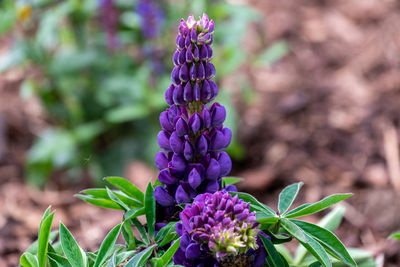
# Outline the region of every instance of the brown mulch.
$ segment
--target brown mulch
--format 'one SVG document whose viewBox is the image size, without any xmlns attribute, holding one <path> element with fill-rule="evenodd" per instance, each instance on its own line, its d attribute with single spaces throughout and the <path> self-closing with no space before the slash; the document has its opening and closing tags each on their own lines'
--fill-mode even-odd
<svg viewBox="0 0 400 267">
<path fill-rule="evenodd" d="M 340 192 L 353 192 L 354 196 L 345 203 L 347 209 L 344 221 L 337 233 L 347 245 L 366 249 L 385 262 L 385 266 L 400 266 L 400 244 L 386 238 L 390 233 L 400 229 L 400 162 L 399 157 L 400 141 L 400 37 L 399 33 L 400 17 L 400 3 L 395 0 L 287 0 L 283 1 L 263 0 L 248 1 L 264 15 L 263 27 L 255 27 L 248 34 L 256 36 L 255 31 L 261 31 L 268 46 L 278 40 L 288 41 L 290 53 L 272 66 L 257 67 L 250 64 L 243 67 L 243 72 L 250 77 L 255 95 L 250 102 L 236 100 L 240 116 L 239 127 L 239 137 L 247 154 L 245 160 L 236 162 L 233 174 L 245 177 L 246 181 L 240 187 L 255 194 L 258 198 L 275 207 L 278 193 L 286 185 L 293 182 L 302 181 L 306 184 L 298 198 L 302 201 L 315 201 L 329 194 Z M 43 212 L 51 203 L 57 211 L 54 226 L 61 220 L 70 228 L 82 246 L 88 249 L 95 249 L 108 230 L 121 219 L 121 213 L 98 209 L 73 198 L 73 194 L 79 191 L 80 187 L 60 191 L 50 185 L 43 193 L 31 188 L 22 182 L 24 157 L 35 136 L 46 124 L 39 104 L 33 99 L 26 101 L 21 100 L 18 91 L 23 73 L 16 70 L 0 77 L 0 266 L 16 266 L 22 251 L 36 238 L 38 225 Z M 251 42 L 244 45 L 250 50 L 259 51 L 264 50 L 261 39 L 250 38 Z M 225 80 L 226 85 L 239 95 L 242 89 L 237 87 L 236 76 Z M 145 166 L 139 164 L 146 176 L 149 171 Z"/>
</svg>

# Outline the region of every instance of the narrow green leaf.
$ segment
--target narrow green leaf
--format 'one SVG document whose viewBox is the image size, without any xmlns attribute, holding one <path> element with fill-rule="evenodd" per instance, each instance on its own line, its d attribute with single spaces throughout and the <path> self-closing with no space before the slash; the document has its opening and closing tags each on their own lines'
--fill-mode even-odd
<svg viewBox="0 0 400 267">
<path fill-rule="evenodd" d="M 94 198 L 102 199 L 111 200 L 110 196 L 108 194 L 107 190 L 103 188 L 89 188 L 91 189 L 86 189 L 80 192 L 91 196 Z M 112 191 L 118 198 L 120 200 L 130 207 L 142 207 L 143 203 L 129 196 L 128 196 L 121 191 L 117 191 L 113 190 Z"/>
<path fill-rule="evenodd" d="M 133 232 L 133 230 L 129 221 L 125 221 L 122 225 L 121 232 L 122 230 L 122 234 L 126 243 L 126 250 L 131 250 L 135 249 L 136 245 L 135 238 Z"/>
<path fill-rule="evenodd" d="M 148 233 L 150 239 L 154 238 L 155 230 L 155 212 L 156 206 L 154 196 L 154 190 L 150 182 L 149 183 L 146 190 L 145 197 L 145 211 L 147 223 Z"/>
<path fill-rule="evenodd" d="M 253 210 L 263 212 L 272 216 L 276 216 L 277 215 L 276 212 L 267 206 L 261 203 L 255 198 L 251 195 L 246 193 L 240 192 L 228 192 L 233 196 L 237 195 L 240 199 L 242 199 L 246 202 L 250 202 L 250 209 Z"/>
<path fill-rule="evenodd" d="M 319 262 L 317 261 L 313 263 L 308 266 L 309 267 L 320 267 L 323 265 Z"/>
<path fill-rule="evenodd" d="M 324 246 L 328 247 L 334 254 L 347 264 L 351 266 L 357 266 L 357 265 L 350 255 L 346 248 L 336 236 L 331 232 L 321 227 L 307 222 L 296 220 L 290 220 L 295 224 L 312 237 L 319 242 Z"/>
<path fill-rule="evenodd" d="M 105 208 L 120 210 L 123 210 L 123 208 L 119 205 L 113 201 L 111 200 L 102 199 L 94 198 L 90 196 L 79 194 L 75 194 L 75 198 L 76 197 L 84 201 L 93 205 Z"/>
<path fill-rule="evenodd" d="M 268 235 L 271 239 L 271 241 L 274 245 L 286 243 L 291 241 L 293 236 L 285 234 L 281 233 L 276 234 L 271 232 L 268 230 L 262 230 L 264 233 Z"/>
<path fill-rule="evenodd" d="M 125 267 L 140 267 L 145 266 L 146 261 L 148 260 L 151 255 L 151 254 L 156 246 L 157 245 L 152 245 L 139 253 L 135 255 L 126 263 Z"/>
<path fill-rule="evenodd" d="M 49 214 L 50 206 L 46 211 L 43 218 L 41 223 L 40 226 L 38 238 L 38 259 L 39 267 L 44 267 L 46 266 L 47 258 L 48 245 L 49 241 L 50 233 L 51 228 L 54 215 L 54 212 L 53 212 Z"/>
<path fill-rule="evenodd" d="M 112 251 L 121 229 L 121 224 L 120 224 L 116 226 L 107 234 L 101 245 L 95 262 L 94 267 L 98 267 L 102 265 L 105 261 L 109 255 L 110 251 Z"/>
<path fill-rule="evenodd" d="M 301 182 L 290 185 L 283 189 L 279 196 L 278 209 L 281 215 L 284 215 L 290 207 L 295 199 L 299 191 L 303 185 L 303 184 L 304 183 Z"/>
<path fill-rule="evenodd" d="M 137 218 L 132 218 L 130 221 L 132 222 L 138 231 L 141 237 L 143 242 L 147 245 L 151 242 L 150 241 L 145 228 L 144 227 Z"/>
<path fill-rule="evenodd" d="M 168 234 L 169 233 L 175 231 L 176 222 L 171 222 L 167 224 L 167 225 L 160 229 L 160 230 L 157 234 L 155 238 L 156 243 L 158 243 L 162 241 Z"/>
<path fill-rule="evenodd" d="M 327 197 L 317 202 L 310 205 L 304 207 L 304 208 L 297 211 L 293 213 L 287 214 L 286 214 L 285 218 L 295 218 L 304 216 L 312 214 L 325 209 L 341 201 L 346 199 L 352 195 L 353 194 L 350 193 L 346 194 L 335 194 Z"/>
<path fill-rule="evenodd" d="M 26 251 L 34 255 L 35 254 L 37 254 L 38 250 L 38 240 L 36 240 L 36 241 L 32 243 Z M 53 242 L 58 235 L 59 231 L 58 230 L 54 230 L 50 232 L 49 242 Z"/>
<path fill-rule="evenodd" d="M 106 267 L 117 267 L 116 256 L 116 252 L 115 252 L 110 259 L 107 264 Z"/>
<path fill-rule="evenodd" d="M 305 203 L 307 204 L 303 204 L 287 212 L 285 216 L 286 217 L 291 214 L 294 213 L 295 213 L 300 210 L 305 209 L 303 208 L 310 206 L 311 204 L 309 203 Z"/>
<path fill-rule="evenodd" d="M 259 223 L 264 224 L 274 224 L 279 221 L 280 218 L 276 216 L 272 216 L 263 212 L 256 212 L 256 219 Z"/>
<path fill-rule="evenodd" d="M 327 267 L 331 267 L 332 265 L 329 257 L 327 253 L 323 247 L 315 240 L 295 224 L 289 220 L 284 218 L 281 219 L 281 224 L 284 229 L 290 234 L 294 237 L 318 260 L 325 266 Z M 297 261 L 294 265 L 298 265 Z"/>
<path fill-rule="evenodd" d="M 394 232 L 396 233 L 392 233 L 388 238 L 394 238 L 400 241 L 400 232 Z"/>
<path fill-rule="evenodd" d="M 73 267 L 74 266 L 86 266 L 86 256 L 83 255 L 81 249 L 74 238 L 70 232 L 64 224 L 60 223 L 60 238 L 62 247 L 66 257 Z"/>
<path fill-rule="evenodd" d="M 112 191 L 108 188 L 106 186 L 106 189 L 107 193 L 111 200 L 115 202 L 122 207 L 125 211 L 129 211 L 130 209 L 127 205 L 116 196 L 113 191 Z"/>
<path fill-rule="evenodd" d="M 166 267 L 171 261 L 173 256 L 179 247 L 181 238 L 180 236 L 178 239 L 174 241 L 174 242 L 162 256 L 157 261 L 157 267 Z"/>
<path fill-rule="evenodd" d="M 266 259 L 270 267 L 279 267 L 284 266 L 284 264 L 281 257 L 277 251 L 276 250 L 273 244 L 269 239 L 264 236 L 260 234 L 259 233 L 259 237 L 260 237 L 265 249 L 267 252 L 267 257 Z"/>
<path fill-rule="evenodd" d="M 235 177 L 223 177 L 222 180 L 222 187 L 226 187 L 228 185 L 233 185 L 242 181 L 243 181 L 243 178 Z"/>
<path fill-rule="evenodd" d="M 72 266 L 69 261 L 65 258 L 61 256 L 56 254 L 57 253 L 48 252 L 48 256 L 49 260 L 55 263 L 57 265 L 55 266 L 64 267 L 72 267 Z M 82 266 L 84 266 L 83 264 Z"/>
<path fill-rule="evenodd" d="M 21 256 L 20 260 L 20 264 L 24 267 L 39 267 L 38 262 L 37 257 L 32 254 L 28 252 L 26 252 Z"/>
<path fill-rule="evenodd" d="M 124 220 L 130 220 L 137 217 L 145 214 L 145 208 L 143 207 L 141 208 L 135 208 L 128 211 L 124 214 Z"/>
<path fill-rule="evenodd" d="M 121 177 L 106 177 L 105 180 L 106 180 L 127 195 L 131 197 L 136 199 L 142 203 L 144 202 L 144 194 L 137 187 L 127 180 Z"/>
</svg>

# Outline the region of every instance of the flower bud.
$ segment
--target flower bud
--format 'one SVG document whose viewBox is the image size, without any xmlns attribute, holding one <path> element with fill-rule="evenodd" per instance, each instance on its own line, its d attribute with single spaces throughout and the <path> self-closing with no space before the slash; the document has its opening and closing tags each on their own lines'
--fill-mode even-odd
<svg viewBox="0 0 400 267">
<path fill-rule="evenodd" d="M 189 174 L 188 179 L 190 186 L 194 189 L 195 189 L 201 184 L 202 180 L 200 175 L 196 169 L 194 167 Z"/>
<path fill-rule="evenodd" d="M 157 202 L 162 206 L 166 207 L 170 206 L 174 204 L 174 200 L 172 196 L 168 194 L 167 190 L 163 187 L 159 185 L 155 188 L 154 193 L 154 197 Z"/>
<path fill-rule="evenodd" d="M 173 184 L 177 182 L 177 179 L 171 175 L 171 174 L 168 169 L 164 169 L 162 170 L 161 170 L 158 176 L 159 181 L 164 184 Z"/>
<path fill-rule="evenodd" d="M 178 154 L 183 153 L 183 142 L 179 136 L 178 135 L 176 131 L 174 131 L 171 135 L 169 140 L 170 142 L 170 146 L 173 152 Z"/>
<path fill-rule="evenodd" d="M 171 151 L 171 148 L 169 144 L 169 134 L 165 131 L 160 131 L 157 137 L 158 143 L 160 147 L 166 151 Z"/>
<path fill-rule="evenodd" d="M 179 137 L 181 137 L 187 134 L 188 132 L 188 126 L 184 119 L 183 118 L 179 118 L 176 123 L 176 133 L 177 133 Z"/>
<path fill-rule="evenodd" d="M 158 169 L 160 170 L 164 169 L 168 167 L 168 163 L 169 161 L 165 153 L 161 151 L 160 151 L 156 154 L 155 158 L 155 162 Z"/>
</svg>

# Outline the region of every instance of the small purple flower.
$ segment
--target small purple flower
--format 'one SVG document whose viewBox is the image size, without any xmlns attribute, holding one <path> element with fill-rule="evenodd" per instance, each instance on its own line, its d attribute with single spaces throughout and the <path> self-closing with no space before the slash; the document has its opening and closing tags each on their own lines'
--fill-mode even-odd
<svg viewBox="0 0 400 267">
<path fill-rule="evenodd" d="M 255 216 L 255 212 L 250 212 L 250 203 L 246 203 L 237 196 L 233 197 L 225 191 L 218 191 L 212 194 L 208 193 L 198 195 L 194 200 L 192 204 L 187 204 L 185 208 L 180 214 L 180 218 L 182 222 L 177 223 L 176 228 L 178 235 L 181 236 L 180 247 L 173 257 L 175 264 L 179 264 L 185 266 L 229 266 L 249 266 L 261 266 L 265 262 L 259 260 L 260 252 L 265 259 L 265 254 L 262 254 L 263 248 L 257 236 L 259 232 Z"/>
<path fill-rule="evenodd" d="M 140 20 L 141 28 L 143 36 L 147 39 L 153 39 L 159 36 L 161 32 L 165 19 L 164 13 L 160 7 L 151 0 L 139 0 L 136 10 L 140 16 Z"/>
</svg>

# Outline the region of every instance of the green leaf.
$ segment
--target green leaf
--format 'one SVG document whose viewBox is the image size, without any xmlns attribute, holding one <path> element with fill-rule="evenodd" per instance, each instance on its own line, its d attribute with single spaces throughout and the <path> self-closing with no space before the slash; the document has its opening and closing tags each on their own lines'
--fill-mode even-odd
<svg viewBox="0 0 400 267">
<path fill-rule="evenodd" d="M 107 193 L 111 200 L 115 202 L 121 206 L 125 211 L 129 211 L 130 209 L 124 202 L 120 200 L 116 194 L 107 187 L 106 188 Z"/>
<path fill-rule="evenodd" d="M 76 197 L 84 201 L 93 205 L 105 208 L 120 210 L 124 210 L 121 206 L 114 202 L 115 201 L 110 200 L 95 198 L 94 197 L 81 194 L 75 194 L 75 198 Z"/>
<path fill-rule="evenodd" d="M 304 183 L 300 182 L 295 184 L 290 185 L 283 189 L 279 196 L 278 209 L 281 215 L 284 215 L 290 207 L 295 199 L 300 189 L 303 185 L 303 184 Z"/>
<path fill-rule="evenodd" d="M 107 122 L 114 123 L 120 123 L 134 120 L 146 117 L 149 113 L 149 108 L 145 105 L 138 104 L 134 105 L 128 105 L 113 109 L 109 111 L 105 114 L 105 119 Z"/>
<path fill-rule="evenodd" d="M 165 267 L 170 263 L 173 256 L 179 247 L 181 238 L 180 236 L 178 239 L 174 241 L 174 242 L 162 256 L 162 257 L 157 260 L 157 267 Z"/>
<path fill-rule="evenodd" d="M 325 266 L 331 267 L 332 265 L 329 257 L 327 253 L 323 247 L 315 240 L 290 220 L 283 218 L 281 220 L 281 224 L 284 229 L 290 234 L 298 240 L 311 254 Z M 297 263 L 295 262 L 295 264 L 299 264 Z"/>
<path fill-rule="evenodd" d="M 36 241 L 32 243 L 26 251 L 32 254 L 37 254 L 38 250 L 38 240 L 36 240 Z M 49 242 L 52 242 L 58 236 L 59 232 L 58 230 L 53 230 L 55 231 L 51 231 L 49 239 Z"/>
<path fill-rule="evenodd" d="M 106 177 L 105 180 L 106 180 L 114 186 L 120 190 L 127 195 L 135 199 L 136 199 L 142 203 L 144 202 L 144 194 L 137 187 L 127 180 L 121 177 Z"/>
<path fill-rule="evenodd" d="M 246 193 L 240 192 L 228 192 L 233 196 L 237 195 L 240 199 L 242 199 L 246 202 L 250 202 L 250 209 L 253 210 L 262 212 L 272 216 L 276 216 L 277 215 L 274 210 L 273 210 L 267 206 L 261 203 L 255 198 L 251 195 Z"/>
<path fill-rule="evenodd" d="M 20 260 L 20 264 L 24 267 L 38 267 L 38 261 L 37 257 L 32 254 L 28 252 L 26 252 L 21 256 Z"/>
<path fill-rule="evenodd" d="M 320 267 L 323 265 L 319 262 L 317 261 L 313 263 L 308 266 L 309 267 Z"/>
<path fill-rule="evenodd" d="M 135 238 L 133 232 L 133 230 L 129 221 L 125 221 L 122 225 L 121 231 L 122 229 L 122 234 L 126 243 L 126 250 L 131 250 L 135 249 L 136 245 Z"/>
<path fill-rule="evenodd" d="M 60 223 L 60 238 L 62 247 L 66 257 L 73 267 L 74 266 L 86 266 L 86 255 L 83 254 L 81 249 L 74 238 L 70 232 L 64 224 Z"/>
<path fill-rule="evenodd" d="M 107 264 L 106 267 L 117 267 L 116 256 L 116 252 L 115 252 L 110 259 Z"/>
<path fill-rule="evenodd" d="M 118 192 L 114 190 L 110 191 L 120 200 L 117 201 L 113 200 L 109 195 L 106 189 L 102 188 L 89 188 L 91 189 L 86 189 L 80 192 L 89 195 L 95 198 L 100 199 L 112 200 L 117 203 L 121 201 L 126 205 L 130 207 L 142 207 L 143 203 L 131 197 L 126 195 L 122 192 Z"/>
<path fill-rule="evenodd" d="M 38 259 L 39 267 L 46 267 L 47 257 L 48 246 L 51 228 L 54 215 L 54 211 L 50 214 L 49 214 L 51 206 L 45 212 L 41 222 L 39 231 L 38 240 Z"/>
<path fill-rule="evenodd" d="M 276 250 L 272 242 L 267 238 L 261 234 L 259 234 L 259 238 L 260 237 L 266 251 L 267 251 L 267 255 L 266 259 L 270 267 L 280 267 L 285 265 L 280 255 Z"/>
<path fill-rule="evenodd" d="M 271 238 L 271 241 L 274 245 L 286 243 L 291 241 L 292 240 L 292 236 L 286 234 L 280 233 L 276 234 L 269 231 L 270 230 L 263 230 L 265 229 L 261 230 Z"/>
<path fill-rule="evenodd" d="M 400 232 L 394 232 L 396 233 L 392 233 L 388 238 L 394 238 L 400 241 Z"/>
<path fill-rule="evenodd" d="M 101 245 L 95 262 L 94 267 L 98 267 L 102 265 L 105 261 L 109 255 L 110 251 L 112 251 L 121 229 L 121 224 L 120 224 L 116 226 L 107 234 Z"/>
<path fill-rule="evenodd" d="M 274 224 L 280 220 L 280 218 L 276 216 L 272 216 L 263 212 L 256 212 L 256 219 L 259 223 L 264 224 Z"/>
<path fill-rule="evenodd" d="M 228 185 L 233 185 L 242 181 L 243 181 L 243 178 L 233 177 L 223 177 L 222 180 L 222 187 L 226 187 Z"/>
<path fill-rule="evenodd" d="M 133 218 L 129 221 L 132 221 L 134 225 L 138 231 L 142 239 L 145 244 L 149 244 L 150 242 L 150 241 L 145 228 L 144 227 L 137 218 Z"/>
<path fill-rule="evenodd" d="M 287 43 L 283 41 L 277 41 L 269 47 L 257 57 L 256 64 L 259 65 L 269 65 L 275 62 L 284 56 L 289 52 L 289 48 Z"/>
<path fill-rule="evenodd" d="M 48 252 L 48 255 L 49 261 L 53 262 L 57 265 L 55 266 L 64 267 L 72 267 L 72 266 L 69 261 L 65 258 L 61 256 L 56 254 L 57 253 Z M 79 265 L 82 266 L 86 266 L 84 265 Z M 73 265 L 76 266 L 78 265 Z"/>
<path fill-rule="evenodd" d="M 348 252 L 345 247 L 341 242 L 332 232 L 316 225 L 307 222 L 296 220 L 290 220 L 295 224 L 319 242 L 325 247 L 329 248 L 334 254 L 347 264 L 351 266 L 357 266 L 357 265 Z"/>
<path fill-rule="evenodd" d="M 290 212 L 286 214 L 285 218 L 295 218 L 304 216 L 312 214 L 325 209 L 341 201 L 346 199 L 352 195 L 351 193 L 346 193 L 348 194 L 335 194 L 327 197 L 317 202 L 304 207 L 303 209 L 298 210 L 295 212 Z"/>
<path fill-rule="evenodd" d="M 160 230 L 157 234 L 155 238 L 155 242 L 158 243 L 159 243 L 170 233 L 175 231 L 176 222 L 171 222 L 169 223 L 160 229 Z"/>
<path fill-rule="evenodd" d="M 141 215 L 144 215 L 145 213 L 145 208 L 143 207 L 141 208 L 135 208 L 128 211 L 124 214 L 124 220 L 130 220 L 135 218 Z"/>
<path fill-rule="evenodd" d="M 146 190 L 145 197 L 145 211 L 147 223 L 148 233 L 149 238 L 151 239 L 154 237 L 155 231 L 155 212 L 156 206 L 154 196 L 154 190 L 150 182 L 149 183 Z"/>
<path fill-rule="evenodd" d="M 135 255 L 126 263 L 125 267 L 140 267 L 145 266 L 146 261 L 148 260 L 151 255 L 151 254 L 156 246 L 157 245 L 152 245 L 139 253 Z"/>
</svg>

